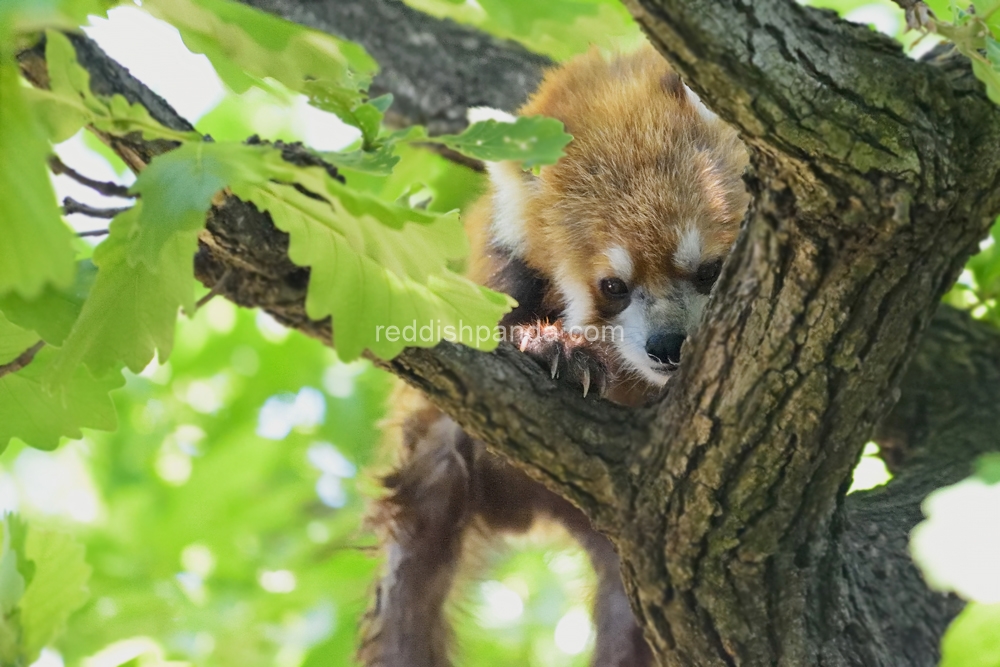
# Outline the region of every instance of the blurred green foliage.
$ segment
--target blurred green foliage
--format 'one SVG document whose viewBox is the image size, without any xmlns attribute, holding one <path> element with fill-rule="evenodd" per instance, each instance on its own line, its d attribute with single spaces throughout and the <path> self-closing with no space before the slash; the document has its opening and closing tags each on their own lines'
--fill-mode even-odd
<svg viewBox="0 0 1000 667">
<path fill-rule="evenodd" d="M 94 432 L 49 454 L 15 443 L 0 461 L 0 485 L 31 526 L 51 526 L 73 534 L 85 547 L 90 568 L 89 599 L 56 645 L 67 665 L 74 665 L 121 640 L 144 636 L 158 642 L 168 658 L 204 665 L 351 665 L 358 618 L 366 606 L 377 564 L 374 537 L 361 526 L 365 497 L 377 493 L 377 471 L 387 469 L 378 445 L 390 378 L 364 362 L 345 364 L 320 343 L 285 330 L 271 320 L 216 298 L 178 328 L 176 346 L 169 362 L 128 378 L 125 388 L 113 394 L 121 425 L 114 433 Z M 570 609 L 585 605 L 590 578 L 583 554 L 569 544 L 535 536 L 510 560 L 489 556 L 478 581 L 502 582 L 524 601 L 521 614 L 493 619 L 494 628 L 485 632 L 477 623 L 495 601 L 475 582 L 456 607 L 462 631 L 461 651 L 474 656 L 496 656 L 498 665 L 535 657 L 523 664 L 583 665 L 583 658 L 562 654 L 553 646 L 553 627 Z M 150 648 L 133 642 L 132 651 Z"/>
<path fill-rule="evenodd" d="M 95 401 L 47 406 L 41 375 L 69 334 L 95 280 L 89 245 L 69 244 L 41 166 L 51 141 L 63 140 L 84 123 L 177 138 L 124 102 L 89 96 L 65 40 L 53 39 L 57 77 L 51 95 L 20 86 L 9 45 L 24 46 L 30 29 L 69 28 L 117 3 L 104 0 L 0 1 L 0 116 L 0 149 L 23 153 L 17 166 L 0 160 L 0 190 L 31 182 L 24 197 L 0 199 L 0 225 L 16 240 L 0 248 L 0 365 L 41 339 L 50 345 L 23 371 L 0 378 L 0 450 L 15 433 L 46 449 L 84 432 L 84 436 L 45 453 L 15 438 L 0 458 L 0 511 L 11 510 L 0 534 L 0 663 L 28 667 L 46 645 L 38 666 L 135 667 L 170 665 L 309 667 L 351 665 L 358 621 L 368 602 L 379 560 L 363 518 L 366 500 L 379 494 L 378 475 L 392 464 L 379 442 L 392 380 L 365 362 L 343 363 L 332 350 L 218 298 L 178 322 L 169 359 L 120 375 L 120 358 L 110 374 L 94 379 L 81 365 L 71 363 L 74 382 L 100 384 Z M 303 140 L 292 112 L 304 99 L 350 124 L 342 150 L 323 154 L 345 174 L 353 195 L 440 215 L 463 207 L 484 190 L 484 178 L 410 142 L 427 139 L 421 131 L 391 132 L 380 126 L 388 99 L 368 99 L 364 90 L 375 65 L 355 46 L 303 30 L 220 0 L 147 0 L 148 10 L 179 25 L 188 48 L 206 53 L 231 90 L 196 126 L 222 144 L 257 134 L 268 140 Z M 459 589 L 453 612 L 458 631 L 457 664 L 581 667 L 587 663 L 593 576 L 583 552 L 562 535 L 542 530 L 501 545 L 485 545 L 477 569 Z M 642 38 L 619 0 L 478 0 L 406 0 L 419 9 L 467 23 L 560 60 L 592 47 L 628 49 Z M 945 667 L 1000 665 L 996 605 L 978 601 L 956 620 L 943 643 Z M 946 300 L 1000 325 L 1000 232 L 996 227 Z M 885 31 L 918 51 L 940 38 L 906 31 L 902 10 L 890 0 L 817 0 L 812 3 Z M 505 150 L 505 135 L 520 142 L 540 130 L 482 125 L 444 142 L 475 152 Z M 855 476 L 854 491 L 885 482 L 889 476 L 870 448 Z M 930 5 L 942 20 L 961 26 L 976 21 L 952 2 L 937 0 Z M 29 208 L 43 222 L 44 238 L 14 226 Z M 126 166 L 90 134 L 85 142 L 122 174 Z M 26 409 L 10 397 L 36 396 L 41 417 L 19 422 Z M 954 556 L 933 561 L 942 582 L 963 562 Z M 106 401 L 113 400 L 119 426 L 112 432 L 88 430 L 92 426 L 112 428 Z M 993 7 L 977 2 L 978 16 L 994 29 Z M 995 483 L 996 461 L 985 460 L 978 475 Z M 988 501 L 970 501 L 966 512 L 984 511 Z M 145 246 L 147 262 L 162 259 L 156 247 Z M 556 158 L 561 145 L 546 148 L 544 159 Z M 52 418 L 60 408 L 70 412 L 65 421 Z M 312 74 L 332 61 L 322 79 Z M 995 62 L 983 44 L 986 67 Z"/>
</svg>

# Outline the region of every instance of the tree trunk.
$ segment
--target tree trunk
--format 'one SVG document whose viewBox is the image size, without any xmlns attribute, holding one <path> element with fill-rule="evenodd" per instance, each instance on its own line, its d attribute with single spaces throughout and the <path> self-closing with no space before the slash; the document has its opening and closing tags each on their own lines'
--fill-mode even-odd
<svg viewBox="0 0 1000 667">
<path fill-rule="evenodd" d="M 958 56 L 914 63 L 894 43 L 863 28 L 784 0 L 750 3 L 720 0 L 709 11 L 693 0 L 627 0 L 651 39 L 708 105 L 739 129 L 753 152 L 748 182 L 755 199 L 681 372 L 660 404 L 639 411 L 579 398 L 507 345 L 488 355 L 445 342 L 432 349 L 410 349 L 382 366 L 423 390 L 464 428 L 578 506 L 617 544 L 633 605 L 660 664 L 693 667 L 724 665 L 935 665 L 940 635 L 961 605 L 956 599 L 927 590 L 906 551 L 907 533 L 920 518 L 919 503 L 932 488 L 964 478 L 975 455 L 997 447 L 996 401 L 1000 390 L 1000 334 L 947 308 L 932 319 L 938 303 L 1000 209 L 1000 114 Z M 409 94 L 403 119 L 438 119 L 450 131 L 467 101 L 487 98 L 502 109 L 518 106 L 541 59 L 495 39 L 482 41 L 505 67 L 481 70 L 444 66 L 426 72 L 407 64 L 413 52 L 385 46 L 406 41 L 405 30 L 441 36 L 433 56 L 440 63 L 461 62 L 463 48 L 452 23 L 423 18 L 416 24 L 397 1 L 252 0 L 256 4 L 324 29 L 343 32 L 369 46 L 389 72 L 380 83 L 404 99 L 417 77 L 426 76 L 426 85 L 463 91 L 439 98 Z M 329 341 L 329 321 L 310 322 L 303 307 L 309 273 L 287 260 L 287 237 L 251 206 L 231 197 L 211 211 L 195 265 L 197 277 L 240 305 L 263 308 L 308 335 Z M 186 123 L 85 39 L 74 40 L 96 92 L 120 91 L 172 128 Z M 878 437 L 897 476 L 886 488 L 845 497 L 852 467 L 881 422 Z M 135 169 L 170 146 L 117 139 L 113 146 Z M 404 18 L 386 23 L 399 33 L 382 44 L 364 36 L 368 12 Z M 36 49 L 22 55 L 22 68 L 35 85 L 46 85 L 44 62 Z"/>
</svg>

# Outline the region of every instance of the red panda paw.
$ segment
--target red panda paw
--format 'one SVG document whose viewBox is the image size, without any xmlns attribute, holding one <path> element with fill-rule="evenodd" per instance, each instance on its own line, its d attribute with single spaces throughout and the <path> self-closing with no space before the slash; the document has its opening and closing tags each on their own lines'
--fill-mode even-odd
<svg viewBox="0 0 1000 667">
<path fill-rule="evenodd" d="M 589 395 L 605 396 L 608 387 L 609 372 L 599 349 L 580 334 L 572 334 L 564 330 L 560 324 L 540 324 L 534 325 L 525 325 L 515 328 L 514 342 L 521 351 L 538 361 L 551 375 L 553 379 L 560 379 L 582 388 L 584 398 Z"/>
</svg>

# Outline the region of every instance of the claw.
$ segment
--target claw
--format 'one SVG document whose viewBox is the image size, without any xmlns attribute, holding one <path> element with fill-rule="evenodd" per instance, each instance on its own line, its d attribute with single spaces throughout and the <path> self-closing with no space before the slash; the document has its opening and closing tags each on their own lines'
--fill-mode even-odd
<svg viewBox="0 0 1000 667">
<path fill-rule="evenodd" d="M 589 367 L 585 366 L 583 370 L 582 385 L 583 383 L 583 397 L 586 398 L 588 394 L 591 380 L 590 371 Z"/>
<path fill-rule="evenodd" d="M 559 356 L 558 353 L 553 356 L 551 364 L 551 376 L 553 380 L 557 377 L 558 369 Z"/>
<path fill-rule="evenodd" d="M 519 348 L 521 352 L 525 351 L 529 344 L 531 339 L 528 335 L 522 337 L 520 343 Z"/>
</svg>

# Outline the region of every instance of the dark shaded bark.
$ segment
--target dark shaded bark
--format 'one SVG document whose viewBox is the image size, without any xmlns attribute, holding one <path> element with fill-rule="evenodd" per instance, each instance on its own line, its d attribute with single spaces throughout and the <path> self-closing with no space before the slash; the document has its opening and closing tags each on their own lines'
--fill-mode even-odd
<svg viewBox="0 0 1000 667">
<path fill-rule="evenodd" d="M 686 352 L 685 366 L 662 404 L 638 413 L 574 395 L 508 346 L 488 355 L 449 344 L 408 351 L 383 366 L 426 392 L 465 429 L 580 506 L 618 544 L 632 601 L 660 662 L 671 665 L 933 665 L 941 631 L 959 607 L 957 600 L 927 590 L 906 553 L 907 532 L 920 519 L 919 503 L 929 490 L 965 477 L 976 454 L 998 448 L 995 402 L 1000 394 L 1000 334 L 947 308 L 931 320 L 937 304 L 999 209 L 1000 115 L 960 59 L 913 63 L 879 35 L 791 3 L 719 3 L 706 13 L 700 3 L 635 0 L 631 8 L 663 52 L 712 107 L 740 128 L 755 154 L 749 181 L 756 200 L 713 299 L 702 332 Z M 199 280 L 241 305 L 264 308 L 290 326 L 328 342 L 329 322 L 308 321 L 303 308 L 309 273 L 287 259 L 287 238 L 253 207 L 231 198 L 211 212 L 194 266 Z M 75 41 L 96 92 L 114 90 L 146 105 L 166 126 L 187 129 L 183 121 L 85 41 Z M 898 477 L 885 489 L 844 497 L 851 469 L 880 421 L 879 435 Z M 127 138 L 112 144 L 135 169 L 168 146 Z M 44 85 L 44 64 L 36 51 L 21 58 L 30 79 Z"/>
<path fill-rule="evenodd" d="M 515 43 L 493 37 L 472 28 L 432 17 L 410 8 L 399 0 L 365 0 L 361 2 L 342 2 L 338 0 L 241 0 L 245 3 L 289 19 L 362 44 L 382 67 L 371 88 L 374 94 L 393 93 L 394 101 L 389 120 L 401 125 L 424 124 L 432 134 L 458 132 L 466 126 L 466 109 L 475 106 L 509 109 L 518 107 L 538 85 L 542 67 L 552 64 L 547 58 L 530 52 Z"/>
<path fill-rule="evenodd" d="M 928 631 L 918 643 L 904 629 L 941 623 L 914 623 L 922 614 L 942 620 L 941 598 L 928 592 L 874 624 L 859 622 L 864 579 L 836 540 L 845 527 L 844 490 L 861 448 L 894 401 L 904 369 L 937 305 L 997 213 L 998 152 L 981 140 L 996 141 L 1000 116 L 963 71 L 907 59 L 896 45 L 867 29 L 791 3 L 716 3 L 710 13 L 695 3 L 636 0 L 628 5 L 656 45 L 711 106 L 740 129 L 752 151 L 754 203 L 679 382 L 658 418 L 630 509 L 639 519 L 618 538 L 630 581 L 652 642 L 667 664 L 816 664 L 895 665 L 920 642 L 918 664 L 932 664 L 935 642 Z"/>
</svg>

